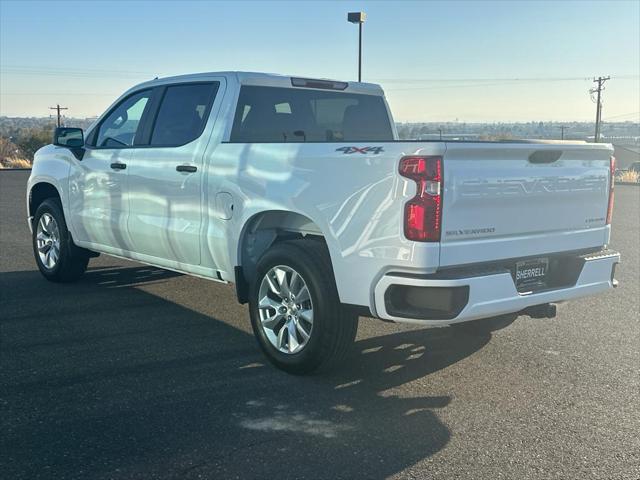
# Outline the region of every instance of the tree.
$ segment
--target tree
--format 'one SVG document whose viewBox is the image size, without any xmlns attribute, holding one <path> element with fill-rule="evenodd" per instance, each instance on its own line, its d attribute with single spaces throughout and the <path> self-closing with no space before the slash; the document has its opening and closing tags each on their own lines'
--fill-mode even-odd
<svg viewBox="0 0 640 480">
<path fill-rule="evenodd" d="M 20 130 L 15 138 L 15 142 L 21 152 L 23 157 L 33 162 L 33 157 L 36 151 L 45 145 L 50 144 L 52 140 L 53 130 L 48 127 L 37 127 L 33 128 L 29 128 Z"/>
<path fill-rule="evenodd" d="M 19 150 L 18 146 L 13 143 L 10 139 L 6 138 L 0 137 L 0 163 L 10 158 L 15 158 L 19 156 Z"/>
</svg>

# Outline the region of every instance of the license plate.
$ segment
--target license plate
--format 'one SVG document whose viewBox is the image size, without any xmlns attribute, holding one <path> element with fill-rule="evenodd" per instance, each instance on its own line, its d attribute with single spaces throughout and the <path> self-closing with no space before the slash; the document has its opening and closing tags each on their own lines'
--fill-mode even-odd
<svg viewBox="0 0 640 480">
<path fill-rule="evenodd" d="M 537 258 L 516 263 L 515 277 L 516 289 L 519 291 L 543 287 L 546 285 L 546 280 L 549 266 L 549 262 L 547 258 Z"/>
</svg>

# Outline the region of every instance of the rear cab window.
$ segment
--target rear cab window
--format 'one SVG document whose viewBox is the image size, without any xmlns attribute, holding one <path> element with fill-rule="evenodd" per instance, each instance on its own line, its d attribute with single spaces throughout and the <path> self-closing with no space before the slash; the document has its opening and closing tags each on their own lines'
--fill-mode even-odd
<svg viewBox="0 0 640 480">
<path fill-rule="evenodd" d="M 230 141 L 240 143 L 283 142 L 334 142 L 357 141 L 393 141 L 393 133 L 387 108 L 381 96 L 355 93 L 304 89 L 257 86 L 242 86 L 240 92 L 231 134 Z"/>
</svg>

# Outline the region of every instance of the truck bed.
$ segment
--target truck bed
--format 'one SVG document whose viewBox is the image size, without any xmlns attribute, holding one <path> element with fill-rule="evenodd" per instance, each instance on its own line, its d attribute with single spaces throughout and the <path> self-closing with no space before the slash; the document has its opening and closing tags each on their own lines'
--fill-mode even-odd
<svg viewBox="0 0 640 480">
<path fill-rule="evenodd" d="M 326 239 L 332 258 L 341 301 L 365 306 L 370 303 L 371 284 L 363 284 L 363 279 L 378 278 L 382 272 L 392 271 L 416 274 L 431 274 L 442 268 L 479 262 L 601 247 L 608 242 L 609 227 L 606 223 L 609 161 L 612 151 L 611 145 L 572 142 L 506 141 L 492 142 L 395 141 L 389 142 L 328 143 L 324 142 L 276 143 L 224 143 L 215 149 L 210 165 L 216 175 L 225 172 L 225 180 L 216 188 L 246 200 L 242 219 L 273 205 L 309 218 Z M 399 162 L 405 156 L 441 156 L 443 168 L 443 187 L 442 236 L 440 242 L 416 242 L 407 239 L 403 230 L 404 205 L 416 194 L 416 183 L 399 175 Z M 551 163 L 533 163 L 528 159 L 536 152 L 560 156 Z"/>
</svg>

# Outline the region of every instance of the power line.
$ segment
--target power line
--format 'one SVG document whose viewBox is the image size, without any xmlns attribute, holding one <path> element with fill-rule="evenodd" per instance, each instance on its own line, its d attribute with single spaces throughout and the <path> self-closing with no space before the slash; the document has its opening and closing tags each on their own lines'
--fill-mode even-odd
<svg viewBox="0 0 640 480">
<path fill-rule="evenodd" d="M 513 85 L 522 85 L 534 83 L 539 83 L 544 82 L 541 80 L 496 80 L 498 81 L 487 83 L 484 80 L 483 83 L 474 83 L 450 85 L 442 85 L 419 87 L 415 87 L 385 88 L 386 91 L 406 91 L 427 90 L 448 89 L 453 88 L 457 89 L 462 88 L 466 88 Z M 548 79 L 544 81 L 548 83 L 552 82 L 569 81 L 587 81 L 590 79 L 582 78 L 575 78 L 573 79 Z"/>
<path fill-rule="evenodd" d="M 155 77 L 158 73 L 139 71 L 116 70 L 84 69 L 70 68 L 27 66 L 19 66 L 3 65 L 0 70 L 4 74 L 28 75 L 78 77 L 82 78 L 89 77 L 113 77 L 120 78 L 141 77 Z"/>
<path fill-rule="evenodd" d="M 479 78 L 411 78 L 407 79 L 395 78 L 374 78 L 375 81 L 382 83 L 398 83 L 402 84 L 417 83 L 460 82 L 506 81 L 513 82 L 529 82 L 538 81 L 542 82 L 551 81 L 576 81 L 578 80 L 589 81 L 593 78 L 589 76 L 575 76 L 571 77 L 499 77 L 491 78 L 487 77 Z M 635 79 L 640 78 L 639 74 L 624 74 L 622 75 L 615 75 L 611 78 L 620 79 Z"/>
<path fill-rule="evenodd" d="M 597 87 L 593 87 L 589 92 L 593 97 L 594 92 L 597 96 L 596 101 L 596 117 L 595 128 L 594 143 L 599 143 L 601 124 L 602 102 L 602 93 L 604 89 L 604 83 L 610 79 L 610 76 L 604 77 L 601 76 L 593 79 L 593 83 L 597 83 Z"/>
<path fill-rule="evenodd" d="M 531 77 L 527 78 L 521 77 L 496 77 L 492 78 L 488 77 L 476 78 L 446 78 L 398 79 L 391 78 L 387 79 L 377 78 L 375 80 L 382 83 L 398 83 L 402 84 L 417 83 L 466 82 L 481 82 L 485 81 L 489 82 L 498 81 L 507 81 L 511 82 L 524 81 L 559 81 L 582 80 L 590 80 L 591 77 L 583 76 L 579 77 Z"/>
<path fill-rule="evenodd" d="M 105 77 L 117 77 L 124 78 L 132 76 L 158 76 L 157 72 L 128 70 L 74 68 L 62 67 L 48 67 L 17 65 L 3 65 L 0 69 L 1 72 L 32 75 L 44 75 L 78 77 L 92 77 L 96 76 Z M 411 79 L 391 78 L 376 78 L 377 82 L 389 84 L 393 83 L 400 84 L 425 83 L 480 82 L 542 82 L 590 80 L 591 77 L 585 76 L 575 76 L 573 77 L 521 77 L 469 78 L 415 78 Z M 640 75 L 626 74 L 613 76 L 616 79 L 633 79 L 640 78 Z"/>
<path fill-rule="evenodd" d="M 114 78 L 123 79 L 142 78 L 140 79 L 159 76 L 156 74 L 148 74 L 136 72 L 111 72 L 89 71 L 75 71 L 53 70 L 12 69 L 3 67 L 0 70 L 4 76 L 10 74 L 18 76 L 29 75 L 34 75 L 40 77 L 50 77 L 48 76 L 71 78 Z"/>
<path fill-rule="evenodd" d="M 417 91 L 447 89 L 453 89 L 500 86 L 511 85 L 523 85 L 535 83 L 545 83 L 571 81 L 591 81 L 591 78 L 581 77 L 567 77 L 563 78 L 557 77 L 554 78 L 550 77 L 545 79 L 541 78 L 521 79 L 495 79 L 495 82 L 490 79 L 477 79 L 475 83 L 465 83 L 472 80 L 461 80 L 459 79 L 441 80 L 448 83 L 462 82 L 457 84 L 441 85 L 434 85 L 415 87 L 397 87 L 385 88 L 385 91 Z M 617 79 L 624 78 L 640 78 L 637 74 L 636 76 L 624 76 L 608 77 Z M 439 80 L 424 80 L 425 84 L 427 82 L 437 83 L 442 82 Z M 382 83 L 387 83 L 380 80 L 377 80 Z"/>
<path fill-rule="evenodd" d="M 11 65 L 6 64 L 2 66 L 2 70 L 9 69 L 36 71 L 47 71 L 70 72 L 74 72 L 113 73 L 121 73 L 130 74 L 134 73 L 151 75 L 156 73 L 145 71 L 128 70 L 108 69 L 77 68 L 75 68 L 52 66 L 47 66 Z"/>
<path fill-rule="evenodd" d="M 624 117 L 637 116 L 640 118 L 640 111 L 636 112 L 633 112 L 625 114 L 621 114 L 607 117 L 601 120 L 607 120 Z"/>
</svg>

